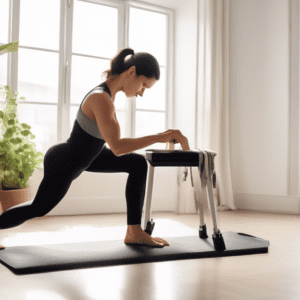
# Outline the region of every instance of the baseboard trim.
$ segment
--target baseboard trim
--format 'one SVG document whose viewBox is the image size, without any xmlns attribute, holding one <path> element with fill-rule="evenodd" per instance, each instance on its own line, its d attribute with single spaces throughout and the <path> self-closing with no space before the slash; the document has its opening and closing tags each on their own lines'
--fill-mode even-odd
<svg viewBox="0 0 300 300">
<path fill-rule="evenodd" d="M 62 201 L 51 211 L 46 215 L 74 215 L 97 214 L 110 214 L 127 213 L 126 201 L 124 197 L 106 197 L 102 198 L 96 197 L 91 197 L 87 198 L 66 198 Z M 297 215 L 300 214 L 300 197 L 296 196 L 257 195 L 252 194 L 234 193 L 235 204 L 237 209 L 241 210 L 266 212 L 286 214 L 293 214 Z M 152 212 L 158 211 L 163 212 L 163 211 L 176 212 L 176 201 L 163 201 L 164 199 L 158 199 L 152 203 Z M 191 211 L 187 211 L 184 213 L 196 213 L 196 210 L 191 208 Z"/>
<path fill-rule="evenodd" d="M 47 215 L 51 216 L 60 215 L 75 215 L 98 214 L 112 214 L 127 213 L 127 207 L 126 200 L 125 196 L 123 197 L 105 197 L 73 198 L 65 198 L 51 211 Z M 175 201 L 168 201 L 165 197 L 161 197 L 165 199 L 153 198 L 152 211 L 175 211 L 176 204 Z"/>
<path fill-rule="evenodd" d="M 256 211 L 269 212 L 287 214 L 300 214 L 300 196 L 288 196 L 266 195 L 247 194 L 239 193 L 234 193 L 234 198 L 237 209 Z"/>
</svg>

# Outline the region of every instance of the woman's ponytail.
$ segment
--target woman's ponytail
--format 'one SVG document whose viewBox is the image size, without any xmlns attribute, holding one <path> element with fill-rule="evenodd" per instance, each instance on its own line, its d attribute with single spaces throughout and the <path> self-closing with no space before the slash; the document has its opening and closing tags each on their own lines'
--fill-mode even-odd
<svg viewBox="0 0 300 300">
<path fill-rule="evenodd" d="M 130 48 L 123 48 L 111 61 L 111 65 L 110 69 L 103 72 L 101 76 L 106 75 L 106 79 L 113 75 L 119 75 L 125 71 L 125 67 L 126 63 L 125 60 L 126 56 L 131 55 L 133 56 L 134 54 L 134 50 Z"/>
<path fill-rule="evenodd" d="M 129 48 L 126 48 L 122 50 L 112 63 L 112 74 L 116 74 L 118 75 L 122 73 L 126 70 L 125 65 L 126 64 L 125 60 L 126 56 L 130 55 L 134 55 L 134 51 L 133 50 Z"/>
</svg>

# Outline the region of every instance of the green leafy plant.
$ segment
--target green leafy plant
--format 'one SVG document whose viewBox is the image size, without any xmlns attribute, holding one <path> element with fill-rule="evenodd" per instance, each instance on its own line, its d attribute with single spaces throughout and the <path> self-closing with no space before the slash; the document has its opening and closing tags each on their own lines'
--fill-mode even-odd
<svg viewBox="0 0 300 300">
<path fill-rule="evenodd" d="M 28 138 L 33 139 L 36 137 L 30 131 L 31 127 L 25 123 L 19 124 L 16 113 L 17 102 L 16 102 L 18 93 L 13 93 L 7 85 L 0 85 L 0 99 L 5 98 L 6 99 L 4 111 L 0 110 L 0 128 L 2 132 L 0 130 L 0 178 L 3 191 L 4 190 L 22 189 L 30 187 L 27 183 L 34 170 L 43 162 L 44 156 L 43 152 L 37 152 L 35 143 L 31 142 Z M 25 98 L 21 96 L 20 100 L 25 100 Z"/>
</svg>

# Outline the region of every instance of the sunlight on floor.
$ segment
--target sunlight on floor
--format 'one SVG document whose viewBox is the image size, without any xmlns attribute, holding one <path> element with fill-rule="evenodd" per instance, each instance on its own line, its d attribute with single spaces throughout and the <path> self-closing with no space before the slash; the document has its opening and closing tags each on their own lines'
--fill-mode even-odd
<svg viewBox="0 0 300 300">
<path fill-rule="evenodd" d="M 46 231 L 32 232 L 26 232 L 10 234 L 10 236 L 3 238 L 3 243 L 6 247 L 26 245 L 28 246 L 33 245 L 47 245 L 80 242 L 104 241 L 113 240 L 124 240 L 125 236 L 126 236 L 127 226 L 101 227 L 80 225 L 76 226 L 67 226 L 61 230 L 53 232 Z M 154 237 L 165 237 L 188 236 L 197 234 L 198 229 L 193 229 L 179 222 L 167 219 L 160 219 L 155 221 L 154 231 L 152 235 Z"/>
</svg>

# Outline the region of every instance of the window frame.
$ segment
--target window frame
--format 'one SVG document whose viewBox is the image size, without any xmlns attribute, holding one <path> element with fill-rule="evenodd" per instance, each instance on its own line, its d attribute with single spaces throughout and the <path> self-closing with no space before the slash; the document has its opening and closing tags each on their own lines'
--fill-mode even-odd
<svg viewBox="0 0 300 300">
<path fill-rule="evenodd" d="M 72 39 L 68 38 L 72 36 L 74 0 L 60 0 L 60 21 L 59 44 L 59 51 L 30 47 L 18 46 L 21 48 L 32 49 L 59 53 L 59 68 L 58 103 L 22 102 L 19 103 L 23 105 L 30 104 L 57 105 L 57 142 L 65 141 L 70 136 L 70 110 L 71 106 L 76 106 L 79 108 L 79 104 L 70 104 L 70 93 L 71 83 L 70 78 L 72 67 Z M 119 21 L 118 28 L 118 49 L 128 47 L 129 35 L 129 29 L 130 7 L 147 10 L 153 12 L 165 14 L 167 17 L 166 35 L 167 39 L 166 52 L 166 65 L 160 67 L 165 67 L 166 81 L 165 91 L 166 99 L 166 104 L 164 112 L 166 115 L 165 128 L 173 128 L 174 112 L 173 74 L 174 56 L 174 10 L 155 5 L 133 0 L 76 0 L 79 1 L 88 2 L 117 8 Z M 10 0 L 9 9 L 9 25 L 8 44 L 19 39 L 20 7 L 20 0 Z M 136 109 L 136 97 L 131 97 L 126 100 L 125 114 L 127 122 L 125 128 L 125 137 L 135 138 L 136 118 L 136 111 L 142 111 L 155 112 L 155 110 Z M 8 53 L 7 70 L 7 80 L 8 84 L 13 91 L 18 91 L 18 58 L 17 51 L 13 53 Z M 96 57 L 110 60 L 111 58 Z M 135 151 L 139 153 L 144 150 Z M 87 54 L 82 56 L 90 57 Z M 0 103 L 5 103 L 1 100 Z"/>
</svg>

